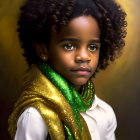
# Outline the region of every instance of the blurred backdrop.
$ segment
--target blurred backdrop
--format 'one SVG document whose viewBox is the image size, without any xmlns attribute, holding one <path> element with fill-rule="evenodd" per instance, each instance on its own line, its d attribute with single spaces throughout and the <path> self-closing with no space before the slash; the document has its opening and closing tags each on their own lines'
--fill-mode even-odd
<svg viewBox="0 0 140 140">
<path fill-rule="evenodd" d="M 116 133 L 117 140 L 140 140 L 140 78 L 140 26 L 139 12 L 140 0 L 118 0 L 127 13 L 128 27 L 128 34 L 126 40 L 126 45 L 123 51 L 123 55 L 119 59 L 113 63 L 104 71 L 99 72 L 96 76 L 95 82 L 96 92 L 97 96 L 98 96 L 110 104 L 114 109 L 116 113 L 118 124 L 117 128 Z M 0 131 L 1 139 L 6 140 L 10 140 L 7 130 L 8 125 L 7 122 L 9 114 L 11 113 L 14 102 L 16 101 L 20 93 L 21 82 L 23 74 L 27 68 L 27 65 L 22 55 L 22 49 L 21 51 L 16 31 L 17 26 L 16 24 L 20 6 L 23 2 L 23 0 L 0 0 Z"/>
</svg>

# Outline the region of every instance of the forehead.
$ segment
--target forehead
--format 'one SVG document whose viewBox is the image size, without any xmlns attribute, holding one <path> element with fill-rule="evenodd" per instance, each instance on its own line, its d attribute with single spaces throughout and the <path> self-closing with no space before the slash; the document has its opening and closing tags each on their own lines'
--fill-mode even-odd
<svg viewBox="0 0 140 140">
<path fill-rule="evenodd" d="M 95 38 L 99 38 L 100 34 L 100 31 L 98 23 L 95 18 L 94 18 L 90 16 L 79 16 L 81 17 L 77 17 L 71 20 L 70 21 L 67 26 L 62 27 L 60 33 L 53 35 L 58 39 L 62 39 L 64 37 L 71 36 L 75 36 L 80 38 L 81 36 L 81 38 L 84 37 L 82 38 L 88 37 Z"/>
</svg>

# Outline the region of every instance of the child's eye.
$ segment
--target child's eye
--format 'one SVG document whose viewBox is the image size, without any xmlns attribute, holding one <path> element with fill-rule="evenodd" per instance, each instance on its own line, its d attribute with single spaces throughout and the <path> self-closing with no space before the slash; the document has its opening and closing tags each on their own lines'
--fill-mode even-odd
<svg viewBox="0 0 140 140">
<path fill-rule="evenodd" d="M 92 52 L 94 52 L 98 49 L 97 45 L 93 44 L 92 44 L 88 46 L 88 50 Z"/>
<path fill-rule="evenodd" d="M 70 44 L 66 44 L 62 47 L 65 47 L 63 48 L 70 51 L 75 49 L 75 46 L 69 43 Z"/>
</svg>

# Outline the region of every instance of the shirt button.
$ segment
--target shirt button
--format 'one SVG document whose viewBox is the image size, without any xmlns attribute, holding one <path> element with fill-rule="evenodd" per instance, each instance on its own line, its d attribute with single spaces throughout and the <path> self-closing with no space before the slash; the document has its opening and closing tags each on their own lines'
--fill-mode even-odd
<svg viewBox="0 0 140 140">
<path fill-rule="evenodd" d="M 94 134 L 95 131 L 93 130 L 90 131 Z"/>
</svg>

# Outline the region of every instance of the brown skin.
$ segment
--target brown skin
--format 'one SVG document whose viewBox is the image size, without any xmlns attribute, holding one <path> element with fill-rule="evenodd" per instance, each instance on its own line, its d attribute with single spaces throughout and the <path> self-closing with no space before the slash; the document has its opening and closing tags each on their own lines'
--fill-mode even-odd
<svg viewBox="0 0 140 140">
<path fill-rule="evenodd" d="M 39 45 L 34 45 L 38 56 L 43 60 L 45 61 L 47 60 L 43 59 L 44 56 L 49 59 L 47 61 L 52 68 L 66 79 L 72 83 L 77 91 L 79 91 L 81 86 L 85 84 L 94 73 L 97 67 L 99 58 L 100 46 L 100 30 L 97 22 L 93 17 L 89 16 L 81 16 L 71 20 L 67 26 L 63 27 L 62 28 L 60 33 L 58 34 L 52 34 L 52 35 L 49 47 L 47 47 L 43 44 Z"/>
</svg>

